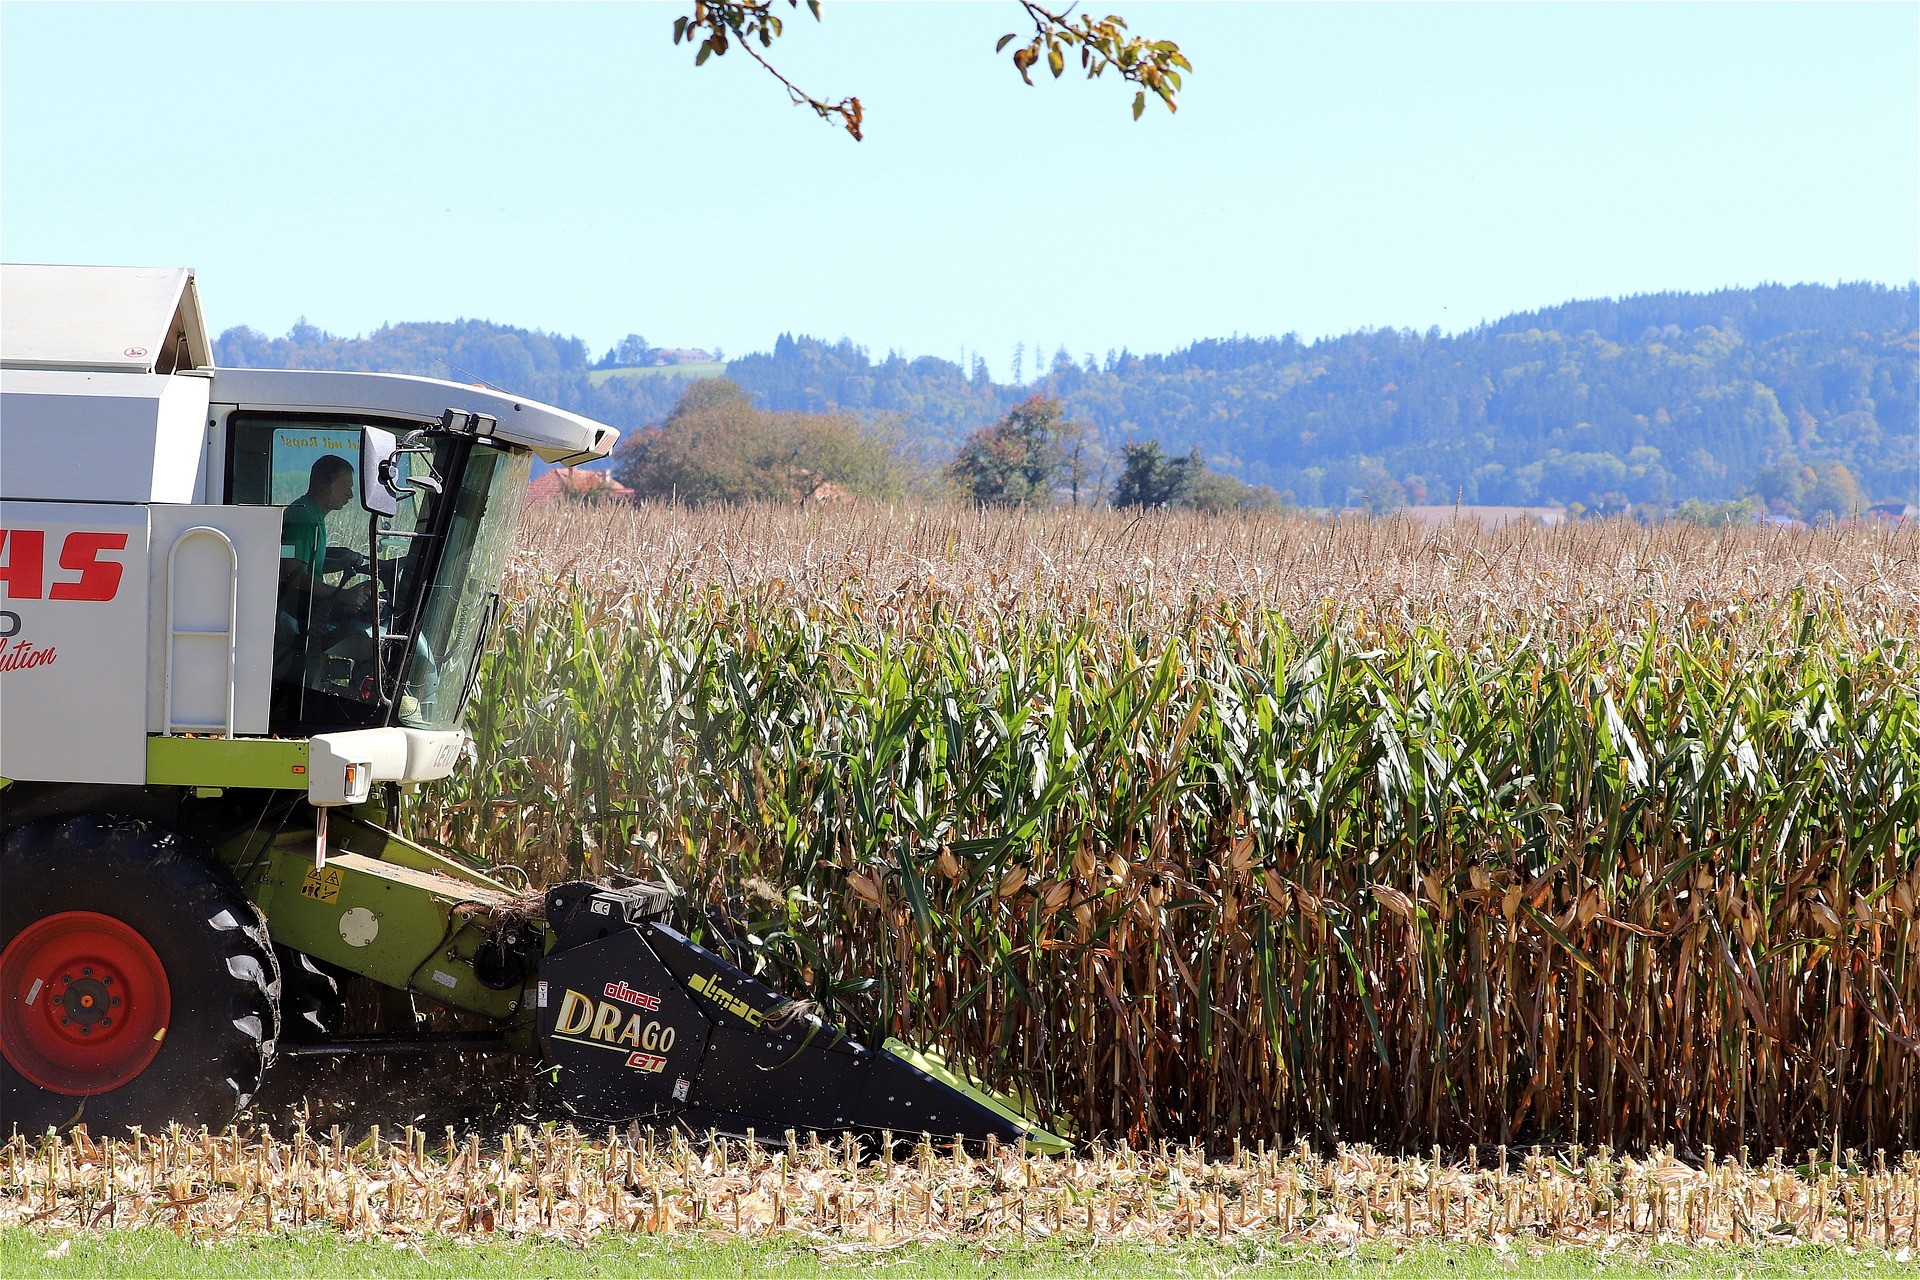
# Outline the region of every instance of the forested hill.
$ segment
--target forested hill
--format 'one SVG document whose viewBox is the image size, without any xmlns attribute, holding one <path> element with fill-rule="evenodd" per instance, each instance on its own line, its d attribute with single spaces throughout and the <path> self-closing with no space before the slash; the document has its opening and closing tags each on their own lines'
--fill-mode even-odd
<svg viewBox="0 0 1920 1280">
<path fill-rule="evenodd" d="M 390 324 L 364 337 L 339 338 L 302 321 L 283 338 L 271 339 L 243 326 L 226 330 L 215 342 L 215 363 L 227 367 L 318 369 L 407 373 L 463 382 L 478 381 L 586 415 L 625 429 L 659 420 L 671 409 L 686 381 L 672 376 L 594 380 L 588 348 L 580 339 L 475 320 Z"/>
<path fill-rule="evenodd" d="M 1868 499 L 1920 500 L 1919 289 L 1860 284 L 1787 286 L 1582 301 L 1511 316 L 1459 334 L 1379 329 L 1305 343 L 1293 337 L 1210 339 L 1162 356 L 1114 352 L 1097 361 L 1056 353 L 1044 377 L 1009 386 L 935 357 L 873 359 L 850 343 L 782 336 L 773 351 L 732 360 L 726 373 L 772 408 L 901 412 L 923 456 L 940 457 L 963 435 L 1035 392 L 1060 396 L 1071 414 L 1095 425 L 1108 445 L 1156 436 L 1171 453 L 1197 446 L 1215 465 L 1314 505 L 1343 505 L 1386 489 L 1411 501 L 1609 505 L 1779 495 L 1842 463 Z M 667 370 L 595 379 L 579 340 L 472 321 L 390 326 L 364 338 L 338 339 L 305 325 L 274 341 L 240 328 L 221 335 L 216 356 L 221 365 L 382 369 L 461 378 L 436 356 L 486 381 L 630 428 L 662 418 L 687 380 Z"/>
</svg>

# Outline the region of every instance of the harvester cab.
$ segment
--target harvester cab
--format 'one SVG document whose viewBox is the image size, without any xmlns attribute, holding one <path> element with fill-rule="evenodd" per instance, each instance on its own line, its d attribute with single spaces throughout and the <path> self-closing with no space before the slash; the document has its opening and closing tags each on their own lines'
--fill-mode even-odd
<svg viewBox="0 0 1920 1280">
<path fill-rule="evenodd" d="M 215 368 L 191 271 L 7 265 L 0 279 L 0 1132 L 85 1122 L 98 1128 L 224 1122 L 248 1102 L 276 1053 L 418 1053 L 475 1049 L 475 1036 L 341 1037 L 337 980 L 348 973 L 472 1016 L 489 1044 L 535 1056 L 567 1107 L 592 1120 L 680 1121 L 764 1133 L 853 1129 L 1059 1146 L 1011 1103 L 898 1043 L 870 1048 L 671 928 L 672 900 L 660 885 L 574 883 L 517 893 L 473 862 L 406 838 L 401 795 L 448 776 L 467 754 L 463 728 L 532 465 L 602 459 L 618 439 L 611 427 L 490 388 L 404 375 Z"/>
</svg>

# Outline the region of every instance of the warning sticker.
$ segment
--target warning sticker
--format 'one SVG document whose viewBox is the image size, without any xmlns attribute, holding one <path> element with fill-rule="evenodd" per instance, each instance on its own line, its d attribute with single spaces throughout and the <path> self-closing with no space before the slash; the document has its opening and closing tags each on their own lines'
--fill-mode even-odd
<svg viewBox="0 0 1920 1280">
<path fill-rule="evenodd" d="M 339 867 L 312 867 L 306 871 L 301 889 L 302 896 L 325 903 L 333 903 L 338 899 L 343 881 L 343 872 Z"/>
</svg>

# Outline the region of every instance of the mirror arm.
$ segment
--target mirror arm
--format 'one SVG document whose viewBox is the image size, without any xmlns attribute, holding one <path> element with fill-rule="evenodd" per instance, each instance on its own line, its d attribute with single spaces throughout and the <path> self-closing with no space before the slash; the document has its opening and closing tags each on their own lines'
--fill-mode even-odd
<svg viewBox="0 0 1920 1280">
<path fill-rule="evenodd" d="M 369 595 L 370 607 L 370 632 L 372 636 L 374 696 L 377 704 L 384 709 L 392 705 L 393 700 L 388 693 L 384 676 L 384 644 L 381 618 L 382 588 L 381 567 L 378 550 L 380 543 L 382 517 L 376 513 L 369 516 L 369 548 L 372 552 Z"/>
<path fill-rule="evenodd" d="M 423 475 L 406 477 L 404 489 L 389 476 L 389 487 L 400 497 L 416 497 L 421 489 L 436 494 L 442 493 L 442 485 L 438 476 L 434 474 L 431 464 L 432 447 L 428 441 L 429 433 L 425 430 L 415 430 L 399 441 L 392 458 L 396 460 L 401 456 L 410 454 L 424 456 L 428 461 Z M 449 409 L 443 419 L 443 428 L 445 421 L 456 412 Z M 390 467 L 397 466 L 397 462 L 389 462 Z"/>
</svg>

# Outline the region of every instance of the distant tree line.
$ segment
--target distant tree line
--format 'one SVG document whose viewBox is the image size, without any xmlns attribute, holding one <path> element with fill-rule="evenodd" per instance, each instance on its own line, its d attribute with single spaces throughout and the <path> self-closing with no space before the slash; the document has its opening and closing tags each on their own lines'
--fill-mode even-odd
<svg viewBox="0 0 1920 1280">
<path fill-rule="evenodd" d="M 1164 455 L 1157 441 L 1129 442 L 1116 460 L 1101 450 L 1088 427 L 1065 418 L 1058 401 L 1036 395 L 968 436 L 949 465 L 935 472 L 916 471 L 904 458 L 897 424 L 891 419 L 851 414 L 764 410 L 729 379 L 694 381 L 664 421 L 625 436 L 614 456 L 611 474 L 638 497 L 697 503 L 767 500 L 797 502 L 891 499 L 910 491 L 1003 507 L 1042 507 L 1056 504 L 1186 508 L 1219 511 L 1275 506 L 1278 495 L 1209 469 L 1197 453 L 1176 459 Z"/>
<path fill-rule="evenodd" d="M 1456 335 L 1375 329 L 1307 343 L 1295 337 L 1211 339 L 1165 355 L 1055 356 L 1030 383 L 996 384 L 978 356 L 969 367 L 934 357 L 873 359 L 857 345 L 783 334 L 771 351 L 731 360 L 726 374 L 762 411 L 849 416 L 893 423 L 895 457 L 920 484 L 963 483 L 983 500 L 1028 500 L 1043 484 L 1059 501 L 1114 496 L 1130 465 L 1139 481 L 1126 494 L 1180 493 L 1179 502 L 1209 502 L 1220 475 L 1308 507 L 1389 507 L 1404 503 L 1567 504 L 1591 510 L 1669 512 L 1686 500 L 1718 505 L 1752 498 L 1755 510 L 1813 518 L 1881 499 L 1920 500 L 1919 289 L 1857 284 L 1784 286 L 1585 301 L 1508 317 Z M 472 321 L 387 326 L 365 338 L 339 339 L 303 323 L 279 340 L 239 328 L 221 335 L 216 356 L 223 365 L 385 369 L 492 383 L 632 430 L 666 421 L 692 380 L 684 375 L 591 379 L 589 353 L 580 340 Z M 1059 421 L 1080 424 L 1047 475 L 1004 456 L 1034 424 L 1007 419 L 1036 396 L 1059 403 Z"/>
</svg>

